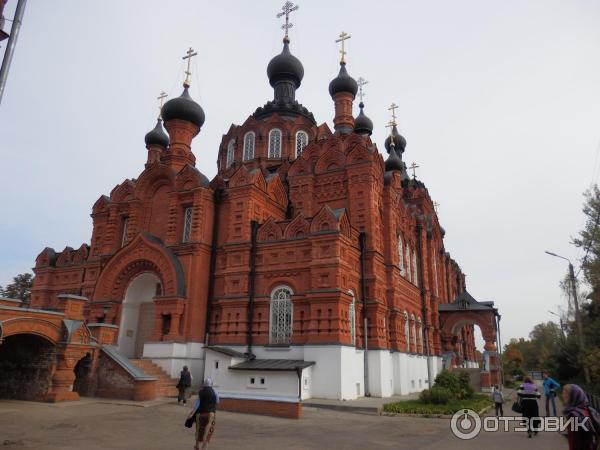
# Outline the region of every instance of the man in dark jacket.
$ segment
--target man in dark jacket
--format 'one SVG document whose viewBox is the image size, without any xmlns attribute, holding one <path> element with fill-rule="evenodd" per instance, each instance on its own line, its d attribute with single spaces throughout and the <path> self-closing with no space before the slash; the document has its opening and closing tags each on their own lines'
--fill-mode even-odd
<svg viewBox="0 0 600 450">
<path fill-rule="evenodd" d="M 178 403 L 183 402 L 183 405 L 186 405 L 192 383 L 192 376 L 190 371 L 189 371 L 187 366 L 184 366 L 180 374 L 180 378 L 177 385 L 178 393 Z"/>
</svg>

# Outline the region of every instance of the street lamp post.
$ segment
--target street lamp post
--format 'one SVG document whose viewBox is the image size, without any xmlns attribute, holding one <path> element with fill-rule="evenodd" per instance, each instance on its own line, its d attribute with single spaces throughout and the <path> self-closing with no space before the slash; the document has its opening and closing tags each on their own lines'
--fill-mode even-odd
<svg viewBox="0 0 600 450">
<path fill-rule="evenodd" d="M 583 354 L 584 348 L 584 344 L 583 331 L 577 295 L 576 284 L 573 265 L 572 265 L 571 261 L 567 258 L 548 251 L 545 251 L 546 254 L 568 261 L 569 267 L 569 275 L 572 293 L 575 309 L 575 319 L 577 330 L 579 345 L 581 354 Z M 590 378 L 589 369 L 584 363 L 583 365 L 585 381 L 589 384 L 591 380 Z"/>
<path fill-rule="evenodd" d="M 557 317 L 558 317 L 561 331 L 561 334 L 563 338 L 563 340 L 566 339 L 565 330 L 565 328 L 561 316 L 555 312 L 548 310 L 549 313 Z"/>
</svg>

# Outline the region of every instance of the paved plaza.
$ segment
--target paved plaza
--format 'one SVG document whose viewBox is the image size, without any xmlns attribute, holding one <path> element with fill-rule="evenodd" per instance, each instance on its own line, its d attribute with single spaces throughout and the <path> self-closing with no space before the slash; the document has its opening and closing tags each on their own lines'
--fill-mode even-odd
<svg viewBox="0 0 600 450">
<path fill-rule="evenodd" d="M 567 449 L 567 441 L 556 433 L 543 433 L 530 440 L 525 433 L 482 433 L 473 441 L 462 441 L 452 436 L 448 419 L 436 419 L 405 417 L 392 417 L 336 411 L 316 408 L 305 408 L 302 419 L 296 420 L 223 412 L 219 412 L 211 449 L 358 449 L 432 449 L 441 450 L 465 449 L 508 450 L 543 448 L 547 450 Z M 142 407 L 131 402 L 104 403 L 94 399 L 84 399 L 80 402 L 57 404 L 11 401 L 0 401 L 0 448 L 20 450 L 93 450 L 118 449 L 173 450 L 193 448 L 193 431 L 182 426 L 188 409 L 175 403 L 160 401 L 147 403 Z"/>
</svg>

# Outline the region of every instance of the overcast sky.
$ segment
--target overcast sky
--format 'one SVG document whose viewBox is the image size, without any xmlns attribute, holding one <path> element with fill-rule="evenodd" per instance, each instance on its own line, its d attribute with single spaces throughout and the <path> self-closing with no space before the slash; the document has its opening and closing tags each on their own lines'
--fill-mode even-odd
<svg viewBox="0 0 600 450">
<path fill-rule="evenodd" d="M 375 121 L 374 139 L 383 151 L 389 103 L 396 102 L 399 126 L 408 143 L 403 159 L 420 165 L 417 174 L 439 205 L 439 218 L 446 232 L 445 246 L 467 274 L 467 288 L 478 300 L 494 300 L 501 311 L 503 340 L 527 335 L 535 323 L 554 319 L 547 311 L 565 304 L 557 285 L 568 269 L 564 261 L 543 254 L 546 248 L 576 260 L 582 255 L 569 242 L 583 225 L 582 194 L 598 177 L 600 137 L 600 1 L 536 1 L 332 1 L 298 0 L 301 8 L 292 16 L 291 51 L 302 60 L 306 74 L 296 98 L 313 112 L 318 123 L 327 122 L 332 128 L 333 106 L 327 88 L 338 69 L 338 49 L 334 41 L 342 30 L 353 35 L 348 44 L 348 70 L 352 76 L 368 78 L 365 112 Z M 191 93 L 206 111 L 206 122 L 193 144 L 198 168 L 211 179 L 215 175 L 218 144 L 232 122 L 240 125 L 255 109 L 273 96 L 266 75 L 267 61 L 281 50 L 281 20 L 274 18 L 284 1 L 93 1 L 29 0 L 0 112 L 0 141 L 2 185 L 0 192 L 0 284 L 8 283 L 15 274 L 31 270 L 36 256 L 46 245 L 58 250 L 90 241 L 91 207 L 101 194 L 108 194 L 121 180 L 138 176 L 146 159 L 143 135 L 155 125 L 158 93 L 163 89 L 171 96 L 180 95 L 183 76 L 183 56 L 190 45 L 197 51 Z M 12 18 L 17 0 L 9 0 L 4 16 Z"/>
</svg>

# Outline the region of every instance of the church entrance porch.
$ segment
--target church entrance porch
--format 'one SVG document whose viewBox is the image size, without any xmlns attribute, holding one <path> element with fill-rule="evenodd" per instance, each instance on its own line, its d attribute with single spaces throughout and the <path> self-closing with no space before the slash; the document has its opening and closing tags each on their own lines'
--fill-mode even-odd
<svg viewBox="0 0 600 450">
<path fill-rule="evenodd" d="M 17 334 L 5 338 L 0 346 L 0 398 L 24 400 L 38 400 L 44 397 L 50 386 L 56 355 L 56 346 L 51 342 L 39 336 L 31 334 Z"/>
<path fill-rule="evenodd" d="M 454 302 L 438 306 L 443 353 L 443 360 L 444 368 L 451 370 L 463 368 L 473 369 L 465 360 L 465 350 L 462 336 L 465 326 L 474 324 L 479 326 L 484 341 L 483 364 L 479 376 L 479 383 L 481 390 L 488 391 L 496 384 L 501 384 L 500 362 L 497 343 L 499 326 L 498 322 L 500 317 L 492 301 L 478 302 L 468 292 L 464 290 Z"/>
<path fill-rule="evenodd" d="M 140 358 L 143 354 L 143 347 L 145 342 L 149 341 L 153 333 L 155 324 L 155 314 L 154 297 L 161 294 L 162 289 L 160 279 L 153 273 L 143 273 L 134 278 L 128 286 L 123 301 L 122 305 L 118 344 L 118 349 L 121 354 L 129 358 Z"/>
</svg>

